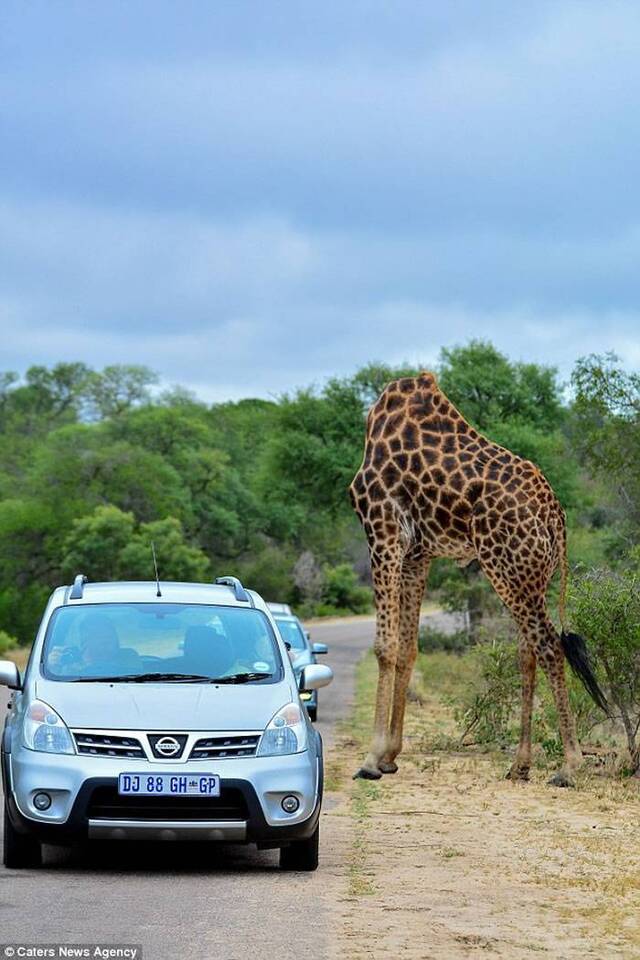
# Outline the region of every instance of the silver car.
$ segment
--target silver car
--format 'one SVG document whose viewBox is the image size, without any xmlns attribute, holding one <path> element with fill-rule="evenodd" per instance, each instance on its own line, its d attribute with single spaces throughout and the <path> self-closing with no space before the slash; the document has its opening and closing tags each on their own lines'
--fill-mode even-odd
<svg viewBox="0 0 640 960">
<path fill-rule="evenodd" d="M 308 665 L 298 684 L 283 642 L 261 597 L 230 576 L 211 584 L 175 583 L 89 583 L 79 575 L 73 585 L 56 589 L 48 602 L 23 679 L 12 661 L 0 661 L 0 682 L 14 691 L 2 739 L 2 771 L 4 790 L 4 863 L 11 868 L 39 865 L 42 843 L 64 844 L 79 839 L 114 840 L 182 840 L 253 843 L 262 848 L 280 848 L 280 864 L 283 869 L 314 870 L 318 863 L 319 820 L 323 780 L 322 743 L 299 699 L 299 685 L 309 691 L 328 684 L 333 676 L 328 666 Z"/>
</svg>

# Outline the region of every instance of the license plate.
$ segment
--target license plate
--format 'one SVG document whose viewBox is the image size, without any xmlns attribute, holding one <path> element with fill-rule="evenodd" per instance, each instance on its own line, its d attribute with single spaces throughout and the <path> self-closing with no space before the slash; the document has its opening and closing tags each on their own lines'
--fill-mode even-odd
<svg viewBox="0 0 640 960">
<path fill-rule="evenodd" d="M 135 773 L 123 773 L 119 775 L 118 794 L 123 795 L 166 796 L 197 796 L 216 797 L 220 796 L 220 777 L 215 775 L 200 773 L 178 774 L 166 773 L 150 775 Z"/>
</svg>

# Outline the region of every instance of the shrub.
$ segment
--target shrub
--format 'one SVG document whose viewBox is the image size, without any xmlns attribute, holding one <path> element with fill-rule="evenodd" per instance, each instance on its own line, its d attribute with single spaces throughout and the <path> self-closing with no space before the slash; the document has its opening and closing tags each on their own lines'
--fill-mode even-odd
<svg viewBox="0 0 640 960">
<path fill-rule="evenodd" d="M 464 614 L 466 629 L 470 642 L 479 642 L 483 621 L 500 610 L 501 603 L 476 561 L 461 569 L 451 561 L 445 560 L 434 566 L 434 575 L 430 580 L 430 588 L 437 590 L 439 600 L 445 611 Z"/>
<path fill-rule="evenodd" d="M 611 706 L 623 725 L 634 771 L 640 769 L 640 745 L 637 740 L 640 727 L 640 577 L 633 570 L 617 573 L 600 568 L 590 572 L 574 583 L 571 594 L 572 624 L 575 630 L 587 639 L 599 676 L 605 678 Z"/>
<path fill-rule="evenodd" d="M 492 642 L 482 642 L 471 649 L 465 659 L 472 662 L 471 679 L 454 699 L 454 714 L 461 730 L 461 741 L 471 738 L 475 743 L 505 746 L 518 742 L 520 728 L 521 678 L 518 654 L 518 644 L 508 624 L 497 621 L 492 624 Z M 538 665 L 531 741 L 540 745 L 549 758 L 561 757 L 563 751 L 554 696 L 544 673 Z M 577 678 L 567 670 L 567 681 L 570 704 L 575 719 L 578 738 L 583 741 L 602 720 L 602 714 Z"/>
<path fill-rule="evenodd" d="M 285 548 L 270 544 L 253 551 L 251 556 L 238 563 L 231 564 L 229 570 L 224 570 L 220 567 L 221 572 L 237 573 L 246 587 L 254 589 L 267 601 L 291 603 L 295 601 L 292 573 L 294 562 L 293 554 Z"/>
<path fill-rule="evenodd" d="M 466 687 L 454 711 L 456 721 L 460 724 L 462 742 L 473 733 L 473 740 L 478 743 L 511 743 L 516 737 L 517 708 L 520 695 L 520 675 L 517 652 L 517 644 L 512 640 L 499 640 L 474 647 L 469 654 L 475 664 L 473 679 Z"/>
<path fill-rule="evenodd" d="M 362 613 L 367 611 L 371 608 L 372 599 L 370 590 L 359 583 L 357 576 L 350 564 L 343 563 L 332 567 L 326 565 L 324 569 L 325 581 L 323 590 L 322 601 L 323 606 L 334 608 L 336 612 L 347 611 L 354 613 Z"/>
<path fill-rule="evenodd" d="M 421 653 L 432 653 L 438 651 L 461 654 L 468 650 L 471 643 L 468 632 L 463 630 L 451 632 L 440 631 L 427 626 L 420 628 L 418 642 L 418 648 Z"/>
<path fill-rule="evenodd" d="M 3 630 L 0 630 L 0 656 L 5 654 L 7 651 L 15 649 L 18 645 L 18 640 Z"/>
</svg>

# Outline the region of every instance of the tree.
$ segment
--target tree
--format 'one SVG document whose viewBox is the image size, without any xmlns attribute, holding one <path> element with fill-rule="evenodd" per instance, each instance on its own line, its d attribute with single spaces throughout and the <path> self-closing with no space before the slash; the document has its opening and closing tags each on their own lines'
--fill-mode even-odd
<svg viewBox="0 0 640 960">
<path fill-rule="evenodd" d="M 620 367 L 618 359 L 613 353 L 602 356 L 592 355 L 578 361 L 572 377 L 572 384 L 575 391 L 574 411 L 576 422 L 573 431 L 573 442 L 591 468 L 606 479 L 608 485 L 616 490 L 622 517 L 621 532 L 627 546 L 636 540 L 640 526 L 640 374 L 626 372 Z"/>
<path fill-rule="evenodd" d="M 160 455 L 165 466 L 170 465 L 178 476 L 188 498 L 189 508 L 179 513 L 189 534 L 197 536 L 200 545 L 210 556 L 235 557 L 248 548 L 255 531 L 260 527 L 262 511 L 247 482 L 240 477 L 237 467 L 231 465 L 229 453 L 218 448 L 221 438 L 205 407 L 195 404 L 181 404 L 174 407 L 148 406 L 126 412 L 104 426 L 109 436 L 156 457 Z"/>
<path fill-rule="evenodd" d="M 562 422 L 562 410 L 556 369 L 531 363 L 511 362 L 489 342 L 473 340 L 464 346 L 441 349 L 439 368 L 439 384 L 449 398 L 478 429 L 489 432 L 496 423 L 517 420 L 542 430 L 557 428 Z"/>
<path fill-rule="evenodd" d="M 88 385 L 92 374 L 86 364 L 77 363 L 60 363 L 51 368 L 40 366 L 32 366 L 27 370 L 23 384 L 15 373 L 9 372 L 0 375 L 0 427 L 4 433 L 19 432 L 23 435 L 40 437 L 54 427 L 76 420 L 86 405 Z"/>
<path fill-rule="evenodd" d="M 293 568 L 293 581 L 303 603 L 316 603 L 321 599 L 324 580 L 323 572 L 312 551 L 306 549 L 298 558 Z"/>
<path fill-rule="evenodd" d="M 334 567 L 326 566 L 324 570 L 325 582 L 323 593 L 323 600 L 329 607 L 337 612 L 348 611 L 355 613 L 363 613 L 370 609 L 372 602 L 372 595 L 370 590 L 360 585 L 353 569 L 347 562 Z"/>
<path fill-rule="evenodd" d="M 199 581 L 209 576 L 210 562 L 202 551 L 187 542 L 180 522 L 177 518 L 169 517 L 136 526 L 133 514 L 123 511 L 112 505 L 98 506 L 91 514 L 74 522 L 65 544 L 63 570 L 69 579 L 77 572 L 83 572 L 92 580 L 154 580 L 154 571 L 151 544 L 154 544 L 161 578 L 167 580 Z"/>
<path fill-rule="evenodd" d="M 203 581 L 210 576 L 210 561 L 202 551 L 186 542 L 183 527 L 176 517 L 168 517 L 163 519 L 140 525 L 139 529 L 130 542 L 120 553 L 120 574 L 122 579 L 153 579 L 153 570 L 151 544 L 154 543 L 160 578 L 166 580 L 187 581 Z"/>
<path fill-rule="evenodd" d="M 63 574 L 70 580 L 80 571 L 93 581 L 111 580 L 120 578 L 122 552 L 132 540 L 135 527 L 134 513 L 122 511 L 111 503 L 96 507 L 93 513 L 73 521 L 71 530 L 65 541 L 62 563 Z"/>
<path fill-rule="evenodd" d="M 107 424 L 74 424 L 54 431 L 37 447 L 27 474 L 29 487 L 40 501 L 48 505 L 60 526 L 66 532 L 72 519 L 84 515 L 99 504 L 112 503 L 126 511 L 131 511 L 138 520 L 147 521 L 168 515 L 188 516 L 190 509 L 190 496 L 179 474 L 166 458 L 139 445 L 111 439 Z"/>
<path fill-rule="evenodd" d="M 96 416 L 103 418 L 116 417 L 136 406 L 150 401 L 150 387 L 158 382 L 158 376 L 147 367 L 140 365 L 111 365 L 104 368 L 102 372 L 93 374 L 89 386 L 89 394 Z"/>
<path fill-rule="evenodd" d="M 55 519 L 42 503 L 35 499 L 11 498 L 0 503 L 0 628 L 17 637 L 22 644 L 31 641 L 59 567 L 59 560 L 56 549 L 56 530 Z"/>
<path fill-rule="evenodd" d="M 587 638 L 599 672 L 605 679 L 611 705 L 616 710 L 624 728 L 633 771 L 640 770 L 640 745 L 637 740 L 640 729 L 640 579 L 635 571 L 617 573 L 604 569 L 591 571 L 573 584 L 571 598 L 572 622 L 578 632 Z"/>
<path fill-rule="evenodd" d="M 332 518 L 349 508 L 347 489 L 362 457 L 364 422 L 364 410 L 359 391 L 348 381 L 333 380 L 328 383 L 320 395 L 311 390 L 298 391 L 293 397 L 283 397 L 279 405 L 277 423 L 265 446 L 257 488 L 267 504 L 276 500 L 300 506 L 304 514 L 325 511 Z M 295 536 L 300 531 L 292 527 L 288 534 Z"/>
</svg>

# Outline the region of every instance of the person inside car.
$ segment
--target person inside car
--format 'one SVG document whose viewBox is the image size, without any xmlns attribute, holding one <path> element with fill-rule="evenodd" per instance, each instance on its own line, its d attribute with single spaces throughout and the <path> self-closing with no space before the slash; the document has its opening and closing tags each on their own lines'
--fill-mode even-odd
<svg viewBox="0 0 640 960">
<path fill-rule="evenodd" d="M 91 676 L 135 672 L 139 659 L 135 651 L 121 648 L 116 630 L 110 619 L 98 614 L 88 614 L 81 624 L 81 634 L 78 646 L 57 646 L 50 653 L 46 664 L 52 673 L 63 676 Z"/>
</svg>

